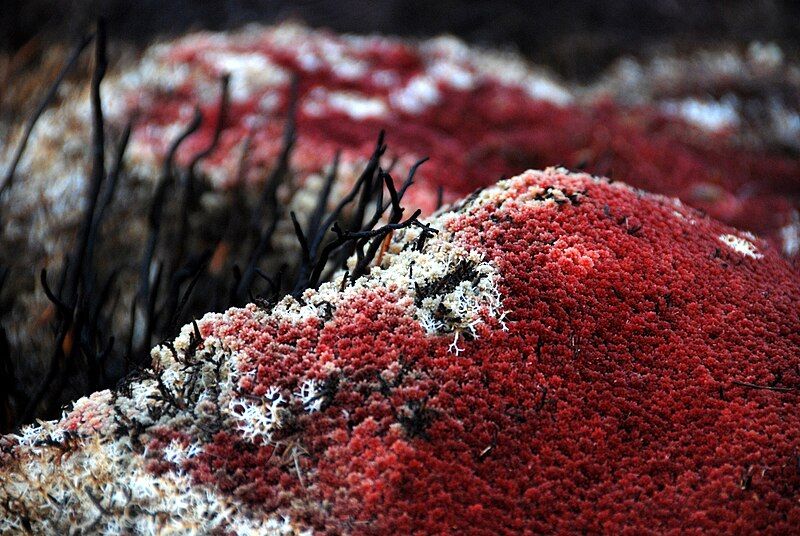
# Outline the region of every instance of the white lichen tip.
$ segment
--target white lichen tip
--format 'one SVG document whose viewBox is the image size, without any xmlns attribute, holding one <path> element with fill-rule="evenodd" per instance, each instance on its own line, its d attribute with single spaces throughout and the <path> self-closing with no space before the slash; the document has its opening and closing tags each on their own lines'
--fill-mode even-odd
<svg viewBox="0 0 800 536">
<path fill-rule="evenodd" d="M 202 447 L 197 441 L 186 445 L 175 439 L 174 438 L 164 450 L 164 456 L 165 460 L 179 467 L 179 472 L 182 472 L 181 466 L 184 461 L 195 457 L 202 452 Z"/>
<path fill-rule="evenodd" d="M 266 443 L 272 442 L 272 433 L 282 426 L 281 415 L 286 406 L 287 401 L 280 392 L 279 388 L 272 386 L 261 399 L 242 398 L 233 398 L 224 412 L 237 421 L 236 427 L 248 441 L 262 441 Z"/>
<path fill-rule="evenodd" d="M 755 245 L 750 240 L 731 234 L 724 234 L 719 236 L 719 240 L 724 244 L 733 250 L 742 255 L 755 259 L 763 258 L 763 254 L 760 253 Z M 755 239 L 751 235 L 750 239 Z"/>
<path fill-rule="evenodd" d="M 319 383 L 314 379 L 310 380 L 304 380 L 301 385 L 299 392 L 293 393 L 295 397 L 301 401 L 306 412 L 311 413 L 321 410 L 323 399 Z"/>
</svg>

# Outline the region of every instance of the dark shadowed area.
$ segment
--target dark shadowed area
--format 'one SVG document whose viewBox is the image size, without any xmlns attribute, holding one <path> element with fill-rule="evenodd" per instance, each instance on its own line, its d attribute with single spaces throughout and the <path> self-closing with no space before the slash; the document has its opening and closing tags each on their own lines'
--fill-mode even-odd
<svg viewBox="0 0 800 536">
<path fill-rule="evenodd" d="M 225 30 L 238 27 L 249 22 L 272 22 L 290 19 L 301 20 L 314 27 L 325 27 L 342 32 L 396 34 L 406 36 L 428 36 L 444 33 L 452 33 L 472 43 L 514 47 L 536 62 L 548 64 L 564 77 L 585 81 L 598 73 L 619 56 L 625 54 L 646 54 L 665 47 L 682 49 L 722 42 L 744 44 L 754 40 L 774 40 L 788 52 L 796 51 L 800 45 L 800 3 L 787 0 L 672 0 L 658 1 L 636 0 L 527 2 L 510 0 L 488 1 L 445 0 L 433 2 L 414 0 L 230 0 L 226 1 L 164 0 L 95 0 L 91 1 L 47 0 L 9 0 L 0 20 L 0 47 L 13 52 L 35 39 L 71 38 L 81 33 L 99 14 L 108 17 L 110 36 L 144 44 L 156 37 L 174 35 L 193 29 Z"/>
</svg>

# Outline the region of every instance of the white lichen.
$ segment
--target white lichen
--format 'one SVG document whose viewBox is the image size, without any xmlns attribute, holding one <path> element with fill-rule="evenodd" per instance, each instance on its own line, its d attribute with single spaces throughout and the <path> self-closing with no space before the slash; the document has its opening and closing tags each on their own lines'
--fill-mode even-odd
<svg viewBox="0 0 800 536">
<path fill-rule="evenodd" d="M 294 396 L 301 401 L 306 412 L 312 413 L 320 410 L 324 401 L 322 394 L 321 387 L 318 381 L 314 379 L 305 380 L 301 383 L 299 391 L 294 393 Z"/>
<path fill-rule="evenodd" d="M 800 253 L 800 212 L 796 211 L 793 212 L 791 222 L 780 229 L 780 234 L 782 242 L 782 250 L 785 255 L 790 258 Z"/>
<path fill-rule="evenodd" d="M 439 102 L 441 95 L 437 87 L 436 82 L 432 77 L 425 75 L 419 75 L 414 77 L 404 86 L 399 89 L 392 92 L 389 97 L 390 103 L 395 107 L 406 113 L 417 114 L 421 113 L 429 107 Z"/>
<path fill-rule="evenodd" d="M 739 236 L 731 234 L 724 234 L 717 237 L 720 241 L 734 251 L 742 255 L 755 259 L 763 258 L 763 254 L 760 253 L 755 245 L 751 240 L 756 240 L 753 236 L 748 234 L 748 238 L 743 238 Z"/>
<path fill-rule="evenodd" d="M 738 126 L 740 121 L 738 110 L 738 103 L 735 97 L 729 96 L 719 100 L 689 98 L 679 101 L 668 101 L 662 104 L 662 109 L 668 114 L 677 116 L 706 130 L 713 131 L 719 131 Z"/>
<path fill-rule="evenodd" d="M 69 456 L 64 456 L 60 448 L 50 447 L 37 453 L 27 452 L 16 467 L 5 467 L 1 481 L 4 503 L 0 508 L 0 534 L 25 532 L 24 527 L 36 534 L 113 534 L 130 533 L 146 535 L 168 534 L 205 534 L 219 531 L 237 534 L 266 534 L 270 535 L 307 534 L 286 516 L 258 516 L 232 498 L 219 494 L 212 488 L 195 483 L 190 477 L 177 470 L 157 475 L 146 470 L 144 458 L 136 453 L 125 437 L 112 441 L 96 437 L 83 440 L 81 448 L 73 447 Z M 190 457 L 192 449 L 174 446 L 174 450 Z"/>
<path fill-rule="evenodd" d="M 282 416 L 287 407 L 287 401 L 280 392 L 279 388 L 273 386 L 269 388 L 266 394 L 258 398 L 250 397 L 232 398 L 224 412 L 236 421 L 236 428 L 246 440 L 253 442 L 271 443 L 273 439 L 273 432 L 282 426 Z"/>
</svg>

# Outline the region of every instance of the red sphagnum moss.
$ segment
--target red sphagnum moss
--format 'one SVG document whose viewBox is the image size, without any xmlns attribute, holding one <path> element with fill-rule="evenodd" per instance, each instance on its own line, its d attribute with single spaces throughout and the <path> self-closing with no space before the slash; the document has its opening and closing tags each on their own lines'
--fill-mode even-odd
<svg viewBox="0 0 800 536">
<path fill-rule="evenodd" d="M 739 118 L 730 110 L 723 122 L 713 106 L 695 106 L 693 116 L 674 103 L 650 102 L 635 106 L 623 106 L 600 93 L 579 101 L 574 92 L 516 59 L 470 49 L 456 40 L 444 38 L 417 44 L 383 37 L 362 38 L 310 31 L 289 25 L 266 32 L 255 30 L 232 37 L 209 34 L 196 35 L 152 52 L 149 60 L 174 79 L 166 93 L 163 73 L 155 87 L 146 84 L 126 93 L 130 108 L 142 112 L 133 138 L 154 158 L 161 158 L 169 142 L 163 135 L 163 128 L 175 129 L 189 120 L 193 103 L 200 103 L 207 122 L 179 151 L 179 160 L 186 162 L 212 139 L 216 122 L 215 79 L 231 72 L 233 101 L 219 147 L 203 166 L 219 185 L 236 178 L 237 147 L 252 134 L 252 180 L 258 180 L 280 152 L 281 133 L 290 100 L 291 74 L 298 78 L 297 142 L 295 163 L 301 174 L 318 172 L 342 149 L 345 160 L 357 159 L 370 152 L 377 130 L 390 132 L 390 147 L 407 165 L 424 156 L 431 157 L 420 175 L 425 178 L 419 204 L 430 212 L 436 187 L 444 187 L 446 200 L 454 200 L 478 188 L 527 169 L 558 165 L 616 178 L 652 192 L 676 197 L 722 221 L 771 240 L 791 257 L 797 254 L 796 238 L 787 241 L 780 230 L 794 230 L 800 159 L 738 144 Z"/>
<path fill-rule="evenodd" d="M 422 241 L 418 227 L 397 231 L 380 267 L 352 283 L 339 277 L 296 300 L 288 296 L 268 312 L 253 306 L 205 316 L 196 329 L 188 325 L 174 344 L 154 349 L 154 366 L 117 393 L 101 393 L 81 402 L 60 423 L 46 423 L 4 440 L 2 520 L 7 531 L 31 523 L 36 529 L 62 526 L 68 520 L 98 529 L 187 527 L 238 533 L 261 530 L 370 534 L 407 533 L 509 534 L 530 533 L 791 533 L 800 526 L 800 411 L 800 285 L 795 270 L 766 242 L 705 217 L 677 201 L 590 176 L 555 168 L 525 174 L 474 194 L 431 218 L 439 234 Z"/>
<path fill-rule="evenodd" d="M 306 225 L 336 151 L 342 150 L 338 177 L 330 195 L 330 210 L 350 188 L 372 150 L 379 129 L 386 129 L 389 150 L 382 164 L 402 177 L 417 160 L 430 156 L 403 202 L 427 215 L 436 209 L 440 187 L 445 202 L 452 202 L 477 188 L 530 168 L 560 165 L 614 178 L 648 191 L 675 197 L 721 221 L 766 239 L 797 267 L 800 260 L 800 123 L 795 95 L 800 84 L 799 69 L 773 45 L 753 45 L 745 56 L 733 51 L 702 54 L 688 59 L 654 58 L 649 68 L 628 67 L 587 89 L 562 84 L 517 56 L 479 49 L 449 37 L 413 41 L 381 36 L 338 35 L 293 24 L 254 26 L 230 33 L 195 33 L 148 47 L 139 59 L 109 73 L 103 82 L 103 103 L 109 142 L 115 140 L 131 117 L 136 117 L 111 213 L 103 220 L 102 247 L 97 252 L 98 274 L 121 274 L 119 305 L 108 324 L 114 326 L 117 356 L 128 333 L 134 333 L 137 350 L 150 344 L 137 338 L 153 331 L 131 319 L 148 316 L 141 303 L 137 312 L 130 267 L 140 266 L 152 230 L 148 216 L 168 148 L 191 122 L 196 107 L 203 113 L 200 128 L 179 147 L 175 178 L 186 176 L 185 167 L 209 148 L 224 109 L 218 145 L 197 166 L 197 182 L 180 179 L 167 189 L 162 236 L 187 237 L 181 247 L 162 237 L 147 265 L 179 268 L 190 252 L 215 251 L 209 270 L 216 279 L 252 262 L 249 245 L 233 248 L 222 223 L 245 209 L 256 222 L 265 181 L 278 168 L 294 78 L 297 82 L 295 143 L 284 182 L 275 193 L 283 210 L 259 268 L 274 274 L 296 244 L 289 214 L 293 210 Z M 52 305 L 41 290 L 38 271 L 45 266 L 52 275 L 67 261 L 86 212 L 91 172 L 91 108 L 87 84 L 63 87 L 64 98 L 42 115 L 17 170 L 18 179 L 7 192 L 0 238 L 0 262 L 10 270 L 5 289 L 14 289 L 15 299 L 7 316 L 16 327 L 8 332 L 13 355 L 22 390 L 35 390 L 49 369 L 52 352 Z M 25 127 L 18 124 L 9 143 L 0 148 L 0 168 L 6 170 Z M 210 296 L 194 310 L 220 310 L 219 300 Z M 758 136 L 765 129 L 746 126 L 752 115 L 773 134 Z M 229 75 L 228 99 L 220 99 L 222 76 Z M 181 233 L 183 206 L 189 207 L 188 233 Z M 90 380 L 68 381 L 79 393 Z M 198 203 L 182 203 L 190 190 L 190 184 Z M 437 323 L 431 314 L 423 319 L 429 327 Z M 155 338 L 168 335 L 156 325 Z M 237 283 L 237 299 L 247 295 Z"/>
<path fill-rule="evenodd" d="M 481 50 L 448 37 L 415 42 L 382 36 L 338 35 L 289 23 L 271 27 L 254 26 L 235 33 L 198 33 L 150 47 L 139 62 L 108 76 L 104 106 L 110 126 L 119 131 L 131 116 L 137 117 L 126 159 L 130 173 L 147 185 L 158 178 L 166 150 L 191 119 L 195 105 L 201 109 L 204 123 L 179 149 L 176 161 L 184 166 L 209 145 L 217 126 L 220 77 L 230 75 L 230 101 L 217 147 L 198 167 L 213 189 L 224 190 L 237 182 L 242 144 L 249 143 L 247 181 L 262 182 L 279 156 L 294 76 L 297 80 L 297 144 L 291 161 L 296 183 L 302 185 L 308 175 L 318 174 L 341 149 L 343 163 L 357 166 L 371 150 L 378 130 L 387 129 L 392 156 L 401 156 L 400 169 L 429 156 L 413 199 L 428 214 L 435 208 L 436 187 L 443 186 L 446 201 L 453 201 L 479 187 L 527 169 L 560 165 L 614 178 L 649 191 L 676 197 L 722 221 L 769 239 L 791 258 L 800 253 L 800 204 L 797 200 L 800 161 L 795 154 L 741 143 L 745 120 L 727 98 L 735 81 L 748 88 L 762 82 L 757 74 L 789 77 L 788 88 L 794 88 L 796 66 L 784 61 L 779 51 L 752 53 L 747 60 L 732 53 L 681 64 L 671 57 L 647 72 L 652 88 L 641 77 L 618 75 L 611 80 L 632 85 L 628 90 L 598 86 L 589 90 L 565 86 L 514 55 Z M 20 174 L 33 175 L 27 197 L 38 199 L 38 192 L 65 213 L 81 204 L 63 191 L 63 180 L 83 182 L 89 149 L 71 146 L 65 139 L 89 139 L 88 93 L 46 113 L 30 145 L 36 148 L 21 161 Z M 786 138 L 797 137 L 796 112 L 784 108 L 764 110 L 763 115 L 783 124 Z M 723 94 L 719 102 L 693 99 L 677 100 L 658 95 L 674 85 L 677 93 Z M 685 79 L 700 64 L 707 79 L 695 72 L 692 85 Z M 19 219 L 26 220 L 27 205 L 20 200 Z M 9 160 L 11 151 L 0 151 L 0 161 Z M 721 64 L 734 66 L 718 73 Z"/>
</svg>

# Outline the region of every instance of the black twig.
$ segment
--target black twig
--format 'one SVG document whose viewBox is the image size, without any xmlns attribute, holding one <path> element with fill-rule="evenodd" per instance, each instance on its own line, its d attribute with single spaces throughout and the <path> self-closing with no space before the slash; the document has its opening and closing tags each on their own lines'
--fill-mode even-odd
<svg viewBox="0 0 800 536">
<path fill-rule="evenodd" d="M 265 181 L 263 190 L 258 203 L 253 212 L 251 220 L 251 227 L 255 245 L 252 251 L 235 293 L 235 302 L 231 305 L 238 305 L 248 296 L 260 261 L 267 252 L 271 245 L 271 240 L 282 213 L 278 203 L 277 192 L 279 187 L 288 177 L 290 169 L 290 159 L 296 140 L 296 114 L 299 82 L 296 76 L 292 82 L 289 105 L 286 122 L 283 134 L 282 149 L 277 163 Z M 269 221 L 265 224 L 263 220 L 267 213 L 271 214 Z"/>
<path fill-rule="evenodd" d="M 191 159 L 188 169 L 184 179 L 180 204 L 179 219 L 177 237 L 175 243 L 175 253 L 172 259 L 171 272 L 175 272 L 183 261 L 189 229 L 189 217 L 192 206 L 195 202 L 197 173 L 197 169 L 201 161 L 211 155 L 218 146 L 225 124 L 229 101 L 229 86 L 230 76 L 226 74 L 220 78 L 220 96 L 216 121 L 211 143 Z"/>
<path fill-rule="evenodd" d="M 441 209 L 443 205 L 444 191 L 444 186 L 440 184 L 437 188 L 436 207 L 436 211 L 440 210 Z"/>
<path fill-rule="evenodd" d="M 55 306 L 56 311 L 60 316 L 65 317 L 72 314 L 72 309 L 59 298 L 50 288 L 47 279 L 47 269 L 42 269 L 40 273 L 40 281 L 46 296 L 51 303 Z"/>
<path fill-rule="evenodd" d="M 746 382 L 736 381 L 731 382 L 738 386 L 762 390 L 769 390 L 777 392 L 792 392 L 797 390 L 797 388 L 776 386 L 762 385 Z"/>
<path fill-rule="evenodd" d="M 199 280 L 211 259 L 212 251 L 205 251 L 198 259 L 190 262 L 183 268 L 174 274 L 165 317 L 170 319 L 167 330 L 167 334 L 173 333 L 177 328 L 184 310 Z M 190 283 L 184 293 L 183 297 L 178 300 L 180 286 L 186 279 L 190 279 Z"/>
<path fill-rule="evenodd" d="M 317 261 L 310 279 L 310 288 L 315 288 L 319 284 L 320 276 L 332 252 L 344 245 L 362 239 L 367 239 L 386 235 L 391 231 L 408 227 L 417 223 L 422 210 L 417 210 L 407 219 L 401 222 L 394 224 L 387 224 L 377 229 L 353 232 L 346 231 L 342 231 L 338 224 L 334 224 L 332 230 L 337 236 L 337 238 L 325 246 L 321 253 L 320 257 Z M 358 277 L 354 274 L 350 277 L 354 280 Z"/>
<path fill-rule="evenodd" d="M 95 61 L 90 90 L 93 123 L 92 124 L 92 160 L 91 181 L 89 187 L 88 204 L 87 211 L 79 237 L 78 244 L 72 262 L 72 276 L 68 277 L 66 291 L 69 303 L 74 306 L 79 284 L 83 285 L 84 291 L 90 287 L 90 270 L 84 270 L 84 265 L 91 265 L 91 259 L 87 259 L 86 253 L 90 246 L 90 240 L 92 236 L 92 229 L 100 191 L 105 175 L 105 135 L 100 86 L 107 70 L 105 21 L 101 18 L 97 24 L 97 35 L 95 43 Z"/>
<path fill-rule="evenodd" d="M 298 268 L 298 272 L 293 293 L 301 293 L 308 285 L 308 278 L 309 274 L 312 269 L 312 263 L 316 260 L 319 247 L 327 231 L 321 224 L 328 202 L 333 185 L 337 177 L 340 156 L 340 152 L 337 151 L 330 171 L 326 178 L 324 186 L 320 193 L 314 210 L 308 224 L 307 235 L 311 238 L 311 242 L 308 248 L 308 254 Z"/>
<path fill-rule="evenodd" d="M 122 171 L 124 163 L 124 156 L 129 142 L 134 120 L 130 119 L 127 123 L 124 129 L 116 148 L 113 165 L 109 171 L 106 181 L 105 189 L 99 202 L 93 225 L 98 227 L 104 216 L 108 206 L 112 203 L 120 175 Z"/>
<path fill-rule="evenodd" d="M 95 36 L 93 33 L 83 37 L 79 43 L 78 43 L 38 106 L 34 111 L 29 119 L 24 132 L 15 152 L 8 170 L 5 175 L 2 186 L 0 184 L 0 195 L 12 185 L 16 169 L 26 148 L 31 134 L 42 113 L 46 110 L 57 94 L 59 88 L 66 76 L 74 67 L 83 50 L 91 43 Z"/>
<path fill-rule="evenodd" d="M 91 260 L 87 258 L 99 193 L 105 176 L 104 147 L 104 128 L 100 87 L 107 68 L 105 21 L 101 18 L 97 23 L 94 66 L 90 89 L 93 123 L 92 152 L 93 159 L 87 211 L 79 233 L 77 246 L 73 253 L 71 266 L 65 268 L 65 288 L 56 296 L 46 285 L 46 272 L 43 272 L 43 285 L 49 298 L 60 310 L 55 346 L 48 371 L 21 415 L 22 422 L 28 422 L 44 401 L 46 414 L 51 412 L 67 381 L 65 365 L 68 360 L 75 358 L 85 340 L 83 330 L 87 312 L 85 300 L 92 295 L 92 275 Z"/>
<path fill-rule="evenodd" d="M 163 212 L 167 189 L 171 186 L 174 178 L 174 161 L 178 150 L 182 143 L 200 127 L 202 116 L 199 109 L 195 108 L 193 118 L 184 130 L 178 135 L 169 148 L 163 164 L 161 178 L 156 188 L 150 208 L 148 217 L 149 233 L 142 260 L 138 296 L 141 301 L 147 300 L 150 293 L 150 281 L 152 264 L 160 233 Z"/>
<path fill-rule="evenodd" d="M 116 148 L 114 163 L 106 179 L 105 189 L 103 195 L 97 203 L 97 207 L 90 228 L 86 255 L 87 259 L 93 259 L 94 249 L 97 242 L 97 236 L 107 209 L 113 200 L 119 177 L 122 170 L 125 152 L 129 141 L 132 128 L 132 120 L 129 120 L 125 128 Z"/>
</svg>

